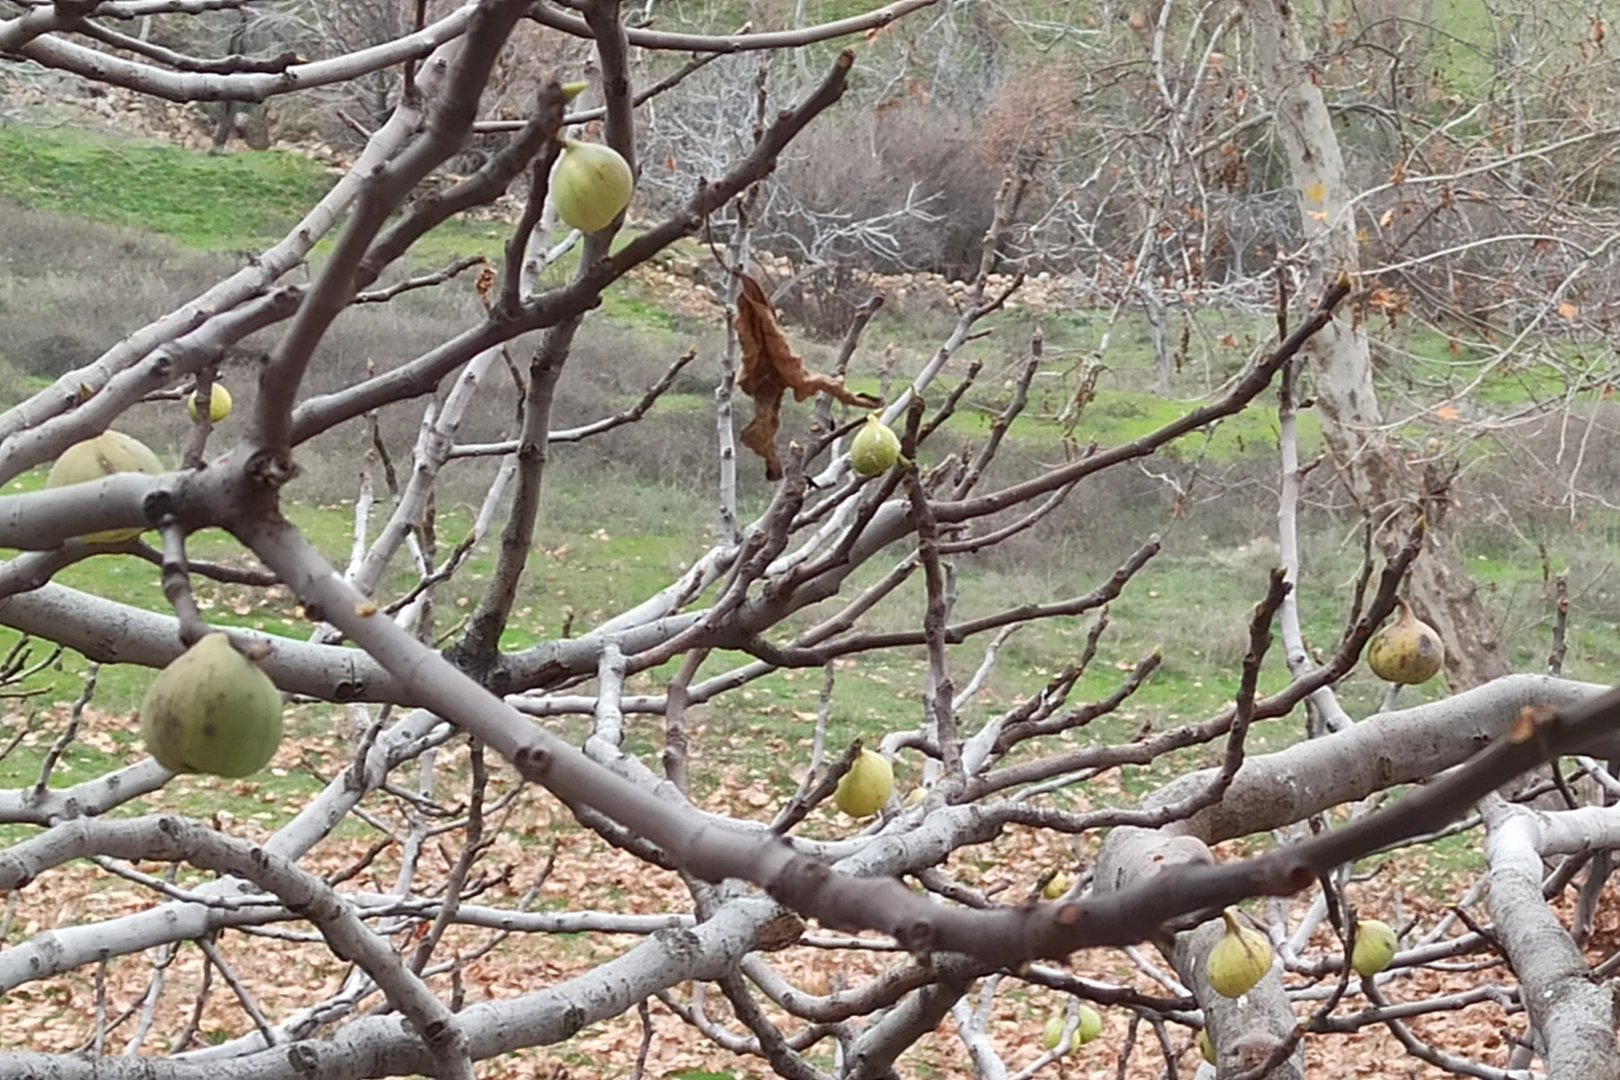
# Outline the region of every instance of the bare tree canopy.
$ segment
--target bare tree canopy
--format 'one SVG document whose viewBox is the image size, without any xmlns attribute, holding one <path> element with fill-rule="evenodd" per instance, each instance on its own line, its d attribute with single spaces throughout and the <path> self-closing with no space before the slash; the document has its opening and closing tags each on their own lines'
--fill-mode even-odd
<svg viewBox="0 0 1620 1080">
<path fill-rule="evenodd" d="M 265 3 L 243 0 L 0 2 L 0 64 L 13 76 L 188 118 L 223 157 L 256 155 L 278 129 L 320 131 L 329 172 L 293 227 L 164 311 L 17 389 L 0 419 L 0 622 L 15 643 L 0 665 L 5 720 L 0 777 L 0 1077 L 253 1079 L 527 1075 L 594 1025 L 634 1016 L 640 1042 L 578 1074 L 645 1076 L 665 1021 L 745 1075 L 856 1080 L 946 1070 L 999 1080 L 1059 1074 L 1098 1037 L 1116 1076 L 1300 1077 L 1375 1032 L 1394 1076 L 1620 1078 L 1614 989 L 1620 946 L 1593 938 L 1620 835 L 1620 691 L 1564 675 L 1570 585 L 1547 572 L 1550 662 L 1514 674 L 1500 610 L 1469 576 L 1456 493 L 1511 454 L 1581 527 L 1615 509 L 1599 463 L 1612 388 L 1613 163 L 1584 161 L 1614 138 L 1601 14 L 1561 38 L 1534 16 L 1496 16 L 1500 69 L 1423 76 L 1440 17 L 1285 4 L 999 5 L 930 0 L 688 11 L 665 0 Z M 562 607 L 539 572 L 589 573 L 543 543 L 565 453 L 589 455 L 675 411 L 649 453 L 685 475 L 671 512 L 688 526 L 649 579 L 605 558 L 593 611 Z M 1182 658 L 1113 648 L 1114 619 L 1190 619 L 1205 596 L 1134 607 L 1159 559 L 1200 548 L 1193 517 L 1206 489 L 1242 504 L 1259 561 L 1202 564 L 1242 597 L 1227 680 L 1186 712 L 1139 704 Z M 571 382 L 624 359 L 587 341 L 632 284 L 691 258 L 712 275 L 712 337 L 616 385 L 595 414 L 568 407 Z M 791 702 L 751 728 L 773 757 L 751 801 L 718 801 L 706 709 L 749 704 L 775 678 Z M 1087 413 L 1134 318 L 1161 411 L 1113 440 L 1088 435 Z M 1096 320 L 1097 341 L 1065 357 L 1006 333 L 1025 296 L 1067 281 L 1045 317 Z M 275 827 L 253 828 L 180 792 L 255 794 L 264 769 L 311 779 Z M 140 746 L 83 771 L 112 665 L 140 665 L 143 698 L 115 720 Z M 916 662 L 858 739 L 836 736 L 839 688 L 897 656 Z M 1460 835 L 1478 841 L 1467 891 L 1435 900 L 1397 867 Z M 1310 522 L 1352 538 L 1349 581 L 1313 590 L 1300 538 Z M 568 849 L 635 869 L 608 903 L 552 880 Z M 1247 420 L 1266 435 L 1264 471 L 1222 476 L 1209 445 Z M 104 898 L 76 911 L 30 911 L 49 882 L 85 871 Z M 628 526 L 603 487 L 576 501 L 571 528 L 607 539 Z M 238 969 L 271 941 L 316 958 L 267 986 Z M 1022 566 L 1046 558 L 1029 596 L 970 586 L 986 565 Z M 1489 1009 L 1493 1045 L 1432 1036 L 1425 1021 Z M 1403 359 L 1398 319 L 1419 320 L 1459 370 Z M 987 687 L 1027 638 L 1050 631 L 1024 685 Z M 161 456 L 125 430 L 161 408 L 180 454 Z M 1532 421 L 1559 425 L 1556 457 L 1525 442 L 1479 448 Z M 1490 412 L 1482 383 L 1533 366 L 1529 389 Z M 392 319 L 404 330 L 346 359 L 333 341 Z M 982 872 L 1009 837 L 1052 862 Z M 939 282 L 932 321 L 880 321 Z M 91 584 L 110 567 L 146 589 L 144 605 Z M 494 991 L 473 973 L 502 954 L 523 974 Z M 917 352 L 867 342 L 872 325 L 928 338 Z M 1406 705 L 1398 694 L 1443 672 L 1451 693 Z M 412 322 L 421 296 L 444 296 L 455 321 Z M 290 753 L 282 725 L 319 733 L 321 752 Z M 1081 552 L 1097 519 L 1118 521 L 1114 546 Z M 298 487 L 316 469 L 341 478 L 332 501 Z M 70 1016 L 74 1045 L 21 1029 Z M 1383 705 L 1345 693 L 1370 665 Z M 576 949 L 566 971 L 526 948 Z"/>
</svg>

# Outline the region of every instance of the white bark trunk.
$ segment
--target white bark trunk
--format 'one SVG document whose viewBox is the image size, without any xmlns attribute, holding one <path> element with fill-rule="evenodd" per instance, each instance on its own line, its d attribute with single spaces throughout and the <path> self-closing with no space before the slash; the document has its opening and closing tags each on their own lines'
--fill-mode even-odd
<svg viewBox="0 0 1620 1080">
<path fill-rule="evenodd" d="M 1613 983 L 1593 981 L 1591 969 L 1565 927 L 1543 898 L 1541 883 L 1550 834 L 1563 832 L 1553 824 L 1567 814 L 1543 815 L 1508 803 L 1497 796 L 1481 804 L 1488 830 L 1486 852 L 1489 863 L 1487 904 L 1495 934 L 1521 983 L 1521 998 L 1539 1038 L 1549 1080 L 1581 1080 L 1620 1077 L 1620 1048 L 1615 1035 L 1615 996 Z M 1615 824 L 1613 813 L 1603 810 L 1587 815 L 1590 824 L 1608 818 L 1608 824 Z"/>
<path fill-rule="evenodd" d="M 1430 528 L 1424 554 L 1414 564 L 1408 584 L 1417 610 L 1446 641 L 1446 672 L 1454 690 L 1480 685 L 1507 672 L 1495 626 L 1485 613 L 1453 547 L 1439 526 L 1449 499 L 1411 469 L 1385 429 L 1373 379 L 1368 336 L 1352 305 L 1307 343 L 1305 351 L 1325 438 L 1340 474 L 1356 501 L 1377 527 L 1380 546 L 1387 552 L 1398 546 L 1414 512 L 1425 514 Z M 1274 105 L 1276 127 L 1287 154 L 1307 249 L 1307 281 L 1313 290 L 1322 281 L 1359 273 L 1356 228 L 1340 147 L 1290 0 L 1250 0 L 1247 6 L 1262 82 Z"/>
</svg>

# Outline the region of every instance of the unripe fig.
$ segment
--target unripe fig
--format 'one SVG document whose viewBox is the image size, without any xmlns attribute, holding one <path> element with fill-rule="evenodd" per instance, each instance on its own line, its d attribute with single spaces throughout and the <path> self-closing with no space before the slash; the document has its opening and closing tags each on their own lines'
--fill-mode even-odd
<svg viewBox="0 0 1620 1080">
<path fill-rule="evenodd" d="M 120 472 L 139 472 L 151 475 L 161 474 L 165 469 L 156 454 L 144 444 L 130 436 L 114 430 L 108 430 L 93 438 L 70 446 L 53 464 L 46 479 L 46 488 L 58 488 L 96 481 Z M 78 539 L 92 543 L 119 543 L 133 538 L 145 530 L 137 528 L 115 529 L 84 535 Z"/>
<path fill-rule="evenodd" d="M 1062 897 L 1069 889 L 1072 883 L 1071 877 L 1066 873 L 1060 870 L 1047 882 L 1042 891 L 1043 898 L 1050 901 L 1055 901 Z"/>
<path fill-rule="evenodd" d="M 1072 1037 L 1070 1051 L 1076 1050 L 1099 1037 L 1102 1031 L 1102 1020 L 1096 1009 L 1082 1002 L 1078 1007 L 1079 1023 Z M 1061 1041 L 1067 1018 L 1061 1013 L 1057 1013 L 1050 1017 L 1046 1023 L 1043 1034 L 1043 1044 L 1045 1049 L 1049 1051 L 1056 1049 Z"/>
<path fill-rule="evenodd" d="M 887 801 L 892 792 L 894 780 L 892 766 L 881 754 L 863 748 L 849 770 L 840 778 L 834 793 L 834 802 L 838 808 L 851 817 L 864 818 L 877 813 Z"/>
<path fill-rule="evenodd" d="M 209 413 L 211 423 L 219 423 L 230 415 L 233 405 L 232 397 L 227 389 L 219 383 L 211 383 Z M 188 415 L 193 423 L 197 422 L 199 412 L 197 391 L 194 391 L 185 398 Z"/>
<path fill-rule="evenodd" d="M 1198 1032 L 1197 1041 L 1199 1052 L 1204 1061 L 1213 1067 L 1218 1064 L 1216 1052 L 1206 1027 Z"/>
<path fill-rule="evenodd" d="M 594 233 L 608 226 L 629 204 L 634 189 L 634 179 L 629 165 L 619 153 L 608 146 L 565 139 L 565 149 L 552 173 L 549 192 L 559 217 L 568 225 L 586 233 Z"/>
<path fill-rule="evenodd" d="M 1370 641 L 1367 651 L 1369 666 L 1378 677 L 1392 683 L 1414 685 L 1427 681 L 1440 671 L 1444 657 L 1443 644 L 1437 632 L 1428 624 L 1417 618 L 1404 600 L 1398 601 L 1399 613 L 1395 622 L 1381 629 Z"/>
<path fill-rule="evenodd" d="M 853 438 L 850 448 L 851 466 L 860 475 L 872 476 L 884 473 L 898 461 L 900 450 L 900 439 L 876 414 L 870 416 Z"/>
<path fill-rule="evenodd" d="M 1358 975 L 1370 977 L 1388 968 L 1398 948 L 1398 940 L 1394 930 L 1387 924 L 1377 919 L 1364 919 L 1357 922 L 1351 965 Z"/>
<path fill-rule="evenodd" d="M 926 799 L 928 792 L 928 788 L 922 785 L 917 785 L 908 795 L 904 802 L 904 806 L 908 809 L 919 805 Z"/>
<path fill-rule="evenodd" d="M 1078 1008 L 1080 1022 L 1074 1037 L 1074 1043 L 1076 1047 L 1084 1045 L 1098 1038 L 1102 1032 L 1102 1019 L 1097 1011 L 1088 1004 L 1081 1003 Z"/>
<path fill-rule="evenodd" d="M 160 672 L 144 696 L 139 714 L 142 736 L 149 752 L 170 771 L 204 773 L 235 778 L 255 773 L 270 761 L 283 738 L 282 697 L 267 674 L 233 647 L 225 633 L 212 633 L 204 637 Z"/>
<path fill-rule="evenodd" d="M 1222 938 L 1209 952 L 1206 962 L 1206 979 L 1216 992 L 1228 998 L 1239 998 L 1259 982 L 1270 969 L 1273 959 L 1273 953 L 1269 940 L 1263 933 L 1239 923 L 1234 909 L 1228 908 L 1223 913 L 1226 929 Z"/>
</svg>

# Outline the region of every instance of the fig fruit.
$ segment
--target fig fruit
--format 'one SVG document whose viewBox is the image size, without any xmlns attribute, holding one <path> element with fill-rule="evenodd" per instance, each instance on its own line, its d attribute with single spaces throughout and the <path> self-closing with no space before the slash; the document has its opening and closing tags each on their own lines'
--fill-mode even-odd
<svg viewBox="0 0 1620 1080">
<path fill-rule="evenodd" d="M 1078 1006 L 1079 1023 L 1072 1037 L 1070 1051 L 1076 1050 L 1099 1037 L 1102 1031 L 1102 1020 L 1099 1013 L 1088 1004 L 1082 1003 Z M 1050 1017 L 1046 1023 L 1043 1034 L 1043 1046 L 1048 1051 L 1056 1049 L 1061 1041 L 1063 1031 L 1066 1025 L 1066 1017 L 1060 1012 Z"/>
<path fill-rule="evenodd" d="M 606 227 L 629 205 L 635 182 L 630 167 L 620 153 L 605 145 L 571 140 L 564 140 L 565 149 L 552 173 L 550 194 L 558 215 L 566 224 L 585 233 L 594 233 Z"/>
<path fill-rule="evenodd" d="M 1259 982 L 1270 969 L 1273 961 L 1273 951 L 1268 938 L 1257 930 L 1239 923 L 1235 909 L 1229 908 L 1222 913 L 1226 928 L 1224 935 L 1211 949 L 1206 960 L 1206 977 L 1209 984 L 1217 993 L 1229 998 L 1239 998 Z"/>
<path fill-rule="evenodd" d="M 1100 1036 L 1102 1032 L 1102 1019 L 1097 1011 L 1089 1005 L 1083 1003 L 1078 1006 L 1080 1022 L 1074 1037 L 1074 1043 L 1076 1047 L 1087 1044 Z"/>
<path fill-rule="evenodd" d="M 269 677 L 255 664 L 237 651 L 224 633 L 210 633 L 165 668 L 147 690 L 138 712 L 142 737 L 149 752 L 170 771 L 204 773 L 233 778 L 247 776 L 262 769 L 271 759 L 283 738 L 282 697 Z"/>
<path fill-rule="evenodd" d="M 849 770 L 840 778 L 834 793 L 834 804 L 847 815 L 857 818 L 868 817 L 878 812 L 887 801 L 893 789 L 894 782 L 892 765 L 881 755 L 864 747 Z"/>
<path fill-rule="evenodd" d="M 923 803 L 927 796 L 928 792 L 928 788 L 922 785 L 917 785 L 908 795 L 904 802 L 904 806 L 909 809 Z"/>
<path fill-rule="evenodd" d="M 1397 620 L 1380 630 L 1370 641 L 1367 651 L 1368 662 L 1374 674 L 1385 681 L 1405 685 L 1413 685 L 1425 682 L 1440 671 L 1444 658 L 1444 648 L 1438 633 L 1428 624 L 1417 618 L 1405 601 L 1400 600 Z"/>
<path fill-rule="evenodd" d="M 850 448 L 851 465 L 857 473 L 867 476 L 881 475 L 897 462 L 900 454 L 900 439 L 876 414 L 870 416 L 853 438 Z"/>
<path fill-rule="evenodd" d="M 1204 1061 L 1213 1066 L 1218 1065 L 1217 1056 L 1206 1027 L 1198 1032 L 1197 1043 L 1200 1054 Z"/>
<path fill-rule="evenodd" d="M 219 423 L 230 415 L 233 405 L 232 397 L 224 386 L 216 382 L 211 384 L 209 414 L 211 423 Z M 193 423 L 197 421 L 199 412 L 197 391 L 194 391 L 185 398 L 188 415 Z"/>
<path fill-rule="evenodd" d="M 1352 967 L 1361 977 L 1370 977 L 1386 969 L 1390 964 L 1398 948 L 1398 940 L 1394 930 L 1387 924 L 1377 919 L 1363 919 L 1357 923 L 1351 962 Z"/>
<path fill-rule="evenodd" d="M 163 464 L 154 452 L 144 444 L 128 435 L 109 429 L 96 437 L 77 443 L 65 450 L 52 466 L 46 480 L 46 488 L 58 488 L 96 481 L 120 472 L 139 472 L 151 475 L 161 474 L 164 470 Z M 107 530 L 78 537 L 83 541 L 93 543 L 118 543 L 137 537 L 145 529 L 137 528 Z"/>
<path fill-rule="evenodd" d="M 1049 901 L 1056 901 L 1067 893 L 1072 883 L 1072 877 L 1063 871 L 1058 870 L 1042 889 L 1042 897 Z"/>
</svg>

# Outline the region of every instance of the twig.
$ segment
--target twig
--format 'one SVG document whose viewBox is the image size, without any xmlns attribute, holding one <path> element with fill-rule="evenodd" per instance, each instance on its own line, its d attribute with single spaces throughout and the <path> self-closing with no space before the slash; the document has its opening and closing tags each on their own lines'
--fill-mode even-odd
<svg viewBox="0 0 1620 1080">
<path fill-rule="evenodd" d="M 52 773 L 66 751 L 76 737 L 84 709 L 94 697 L 100 666 L 99 662 L 91 662 L 84 673 L 82 691 L 70 708 L 67 725 L 46 753 L 33 792 L 35 800 L 42 798 L 47 790 Z"/>
</svg>

